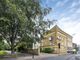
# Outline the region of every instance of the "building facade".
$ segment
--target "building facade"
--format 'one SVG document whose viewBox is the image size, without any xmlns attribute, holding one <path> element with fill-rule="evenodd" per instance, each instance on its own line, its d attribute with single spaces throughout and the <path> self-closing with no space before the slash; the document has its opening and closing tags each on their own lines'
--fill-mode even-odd
<svg viewBox="0 0 80 60">
<path fill-rule="evenodd" d="M 72 36 L 71 36 L 65 32 L 60 29 L 56 24 L 53 28 L 46 33 L 45 32 L 44 38 L 41 42 L 41 47 L 42 49 L 47 48 L 52 48 L 54 50 L 53 53 L 58 54 L 65 54 L 69 51 L 71 51 L 73 46 L 72 45 Z"/>
</svg>

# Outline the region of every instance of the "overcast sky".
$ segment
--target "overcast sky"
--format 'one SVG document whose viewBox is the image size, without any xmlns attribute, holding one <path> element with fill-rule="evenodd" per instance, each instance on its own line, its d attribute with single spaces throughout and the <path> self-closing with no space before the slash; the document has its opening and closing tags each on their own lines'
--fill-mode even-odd
<svg viewBox="0 0 80 60">
<path fill-rule="evenodd" d="M 52 12 L 51 10 L 50 14 L 47 15 L 46 19 L 50 19 L 51 20 L 55 19 L 58 20 L 57 23 L 58 26 L 63 30 L 69 34 L 73 36 L 73 42 L 79 44 L 80 46 L 80 0 L 42 0 L 42 4 L 45 8 L 45 6 L 50 7 L 52 8 Z"/>
</svg>

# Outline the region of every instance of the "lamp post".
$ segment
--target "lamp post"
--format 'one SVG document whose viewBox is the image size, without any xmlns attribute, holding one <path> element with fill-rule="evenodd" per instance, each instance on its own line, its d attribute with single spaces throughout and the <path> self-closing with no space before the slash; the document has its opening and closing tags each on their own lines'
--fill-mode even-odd
<svg viewBox="0 0 80 60">
<path fill-rule="evenodd" d="M 39 31 L 41 30 L 36 28 L 33 33 L 33 46 L 32 51 L 33 49 L 32 59 L 34 60 L 34 49 L 38 49 L 40 44 L 35 40 L 39 39 L 38 40 L 41 38 L 41 34 L 40 36 Z M 38 52 L 38 51 L 37 50 L 37 52 Z"/>
<path fill-rule="evenodd" d="M 34 53 L 35 45 L 34 47 L 35 43 L 34 44 L 35 40 L 35 33 L 33 36 L 34 40 L 33 38 L 32 50 L 33 51 L 32 56 L 32 60 L 34 60 Z"/>
</svg>

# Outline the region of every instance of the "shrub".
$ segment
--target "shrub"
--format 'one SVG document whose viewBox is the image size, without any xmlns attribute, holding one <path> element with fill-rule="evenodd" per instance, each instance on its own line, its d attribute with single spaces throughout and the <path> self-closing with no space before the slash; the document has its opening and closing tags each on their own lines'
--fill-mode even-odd
<svg viewBox="0 0 80 60">
<path fill-rule="evenodd" d="M 44 48 L 43 51 L 45 53 L 52 53 L 54 50 L 51 48 Z"/>
<path fill-rule="evenodd" d="M 9 54 L 5 51 L 0 51 L 0 54 L 1 56 Z"/>
</svg>

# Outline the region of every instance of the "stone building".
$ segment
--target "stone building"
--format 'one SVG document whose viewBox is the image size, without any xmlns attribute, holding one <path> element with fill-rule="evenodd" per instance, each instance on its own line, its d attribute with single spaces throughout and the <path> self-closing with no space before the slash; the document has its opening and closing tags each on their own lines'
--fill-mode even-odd
<svg viewBox="0 0 80 60">
<path fill-rule="evenodd" d="M 42 40 L 40 45 L 42 49 L 46 48 L 50 48 L 54 50 L 53 53 L 58 54 L 66 54 L 67 52 L 72 51 L 73 46 L 72 43 L 72 36 L 71 36 L 62 30 L 56 25 L 46 33 L 44 35 L 44 39 Z"/>
</svg>

